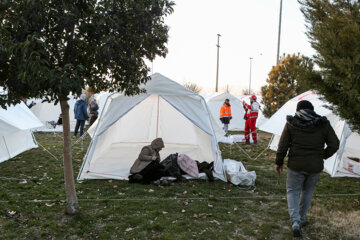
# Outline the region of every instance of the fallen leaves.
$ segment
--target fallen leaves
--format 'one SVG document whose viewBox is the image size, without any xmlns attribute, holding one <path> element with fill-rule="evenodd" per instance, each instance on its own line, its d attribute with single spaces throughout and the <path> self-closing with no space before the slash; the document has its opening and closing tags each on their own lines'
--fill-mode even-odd
<svg viewBox="0 0 360 240">
<path fill-rule="evenodd" d="M 220 224 L 217 220 L 213 220 L 209 222 L 212 223 L 213 223 L 217 225 L 221 225 Z"/>
<path fill-rule="evenodd" d="M 8 210 L 7 212 L 8 216 L 12 217 L 13 216 L 17 213 L 16 211 Z"/>
</svg>

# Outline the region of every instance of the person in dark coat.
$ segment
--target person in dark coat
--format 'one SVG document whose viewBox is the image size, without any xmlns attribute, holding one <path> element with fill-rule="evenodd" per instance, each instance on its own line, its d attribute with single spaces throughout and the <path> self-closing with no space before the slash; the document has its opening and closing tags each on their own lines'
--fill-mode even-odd
<svg viewBox="0 0 360 240">
<path fill-rule="evenodd" d="M 96 100 L 97 99 L 93 99 L 89 105 L 90 119 L 90 126 L 95 122 L 98 117 L 98 111 L 99 107 Z"/>
<path fill-rule="evenodd" d="M 87 105 L 85 101 L 86 100 L 86 96 L 87 95 L 83 94 L 79 97 L 81 98 L 75 103 L 74 112 L 76 121 L 77 120 L 74 133 L 75 138 L 80 126 L 80 137 L 81 135 L 82 137 L 85 124 L 85 121 L 89 118 L 87 110 Z"/>
<path fill-rule="evenodd" d="M 286 189 L 287 187 L 287 196 L 288 208 L 293 234 L 296 238 L 301 236 L 301 228 L 306 224 L 306 215 L 311 203 L 312 197 L 321 172 L 324 166 L 324 160 L 332 156 L 339 149 L 339 140 L 326 117 L 318 115 L 314 112 L 314 108 L 310 101 L 302 100 L 297 105 L 295 116 L 287 116 L 287 122 L 285 126 L 280 139 L 276 156 L 276 162 L 275 169 L 278 174 L 283 170 L 284 157 L 288 156 Z"/>
<path fill-rule="evenodd" d="M 165 147 L 162 138 L 157 138 L 152 141 L 150 145 L 143 147 L 138 157 L 134 163 L 130 170 L 131 175 L 129 177 L 129 183 L 137 183 L 148 184 L 154 182 L 158 180 L 164 176 L 163 166 L 160 163 L 160 156 L 159 152 Z"/>
</svg>

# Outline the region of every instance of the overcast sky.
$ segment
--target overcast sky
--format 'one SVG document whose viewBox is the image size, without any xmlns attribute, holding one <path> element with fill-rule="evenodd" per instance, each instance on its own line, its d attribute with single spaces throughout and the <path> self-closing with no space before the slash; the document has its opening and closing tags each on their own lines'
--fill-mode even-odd
<svg viewBox="0 0 360 240">
<path fill-rule="evenodd" d="M 166 24 L 170 27 L 168 45 L 169 52 L 166 58 L 157 57 L 153 63 L 153 72 L 158 72 L 180 83 L 187 82 L 194 82 L 201 86 L 205 92 L 214 91 L 216 79 L 216 54 L 217 34 L 221 33 L 220 44 L 219 87 L 222 91 L 227 84 L 233 94 L 240 95 L 240 89 L 249 87 L 250 65 L 249 57 L 253 57 L 252 64 L 252 89 L 259 91 L 261 86 L 265 84 L 267 75 L 276 61 L 280 0 L 177 0 L 174 9 L 174 13 L 166 18 Z M 311 47 L 305 34 L 305 20 L 300 10 L 300 6 L 297 0 L 283 0 L 283 7 L 280 54 L 287 53 L 300 53 L 311 57 L 315 52 Z"/>
</svg>

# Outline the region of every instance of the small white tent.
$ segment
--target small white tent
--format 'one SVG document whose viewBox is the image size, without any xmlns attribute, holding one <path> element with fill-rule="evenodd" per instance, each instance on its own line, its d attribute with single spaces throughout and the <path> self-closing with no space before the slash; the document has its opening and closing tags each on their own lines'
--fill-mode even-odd
<svg viewBox="0 0 360 240">
<path fill-rule="evenodd" d="M 19 154 L 23 152 L 33 148 L 37 148 L 36 142 L 30 129 L 41 127 L 42 123 L 36 118 L 24 103 L 20 103 L 22 104 L 12 105 L 7 107 L 7 109 L 0 108 L 0 163 L 14 157 Z"/>
<path fill-rule="evenodd" d="M 62 125 L 57 126 L 54 128 L 48 123 L 52 121 L 57 122 L 60 114 L 61 114 L 61 110 L 60 103 L 54 106 L 54 102 L 43 102 L 39 99 L 38 99 L 34 101 L 34 102 L 38 103 L 32 107 L 31 110 L 38 119 L 42 122 L 44 126 L 40 128 L 37 128 L 36 131 L 47 132 L 62 132 L 63 130 Z M 74 117 L 74 108 L 76 101 L 73 96 L 69 96 L 70 99 L 68 101 L 69 106 L 70 128 L 71 131 L 74 131 L 76 123 L 76 119 Z"/>
<path fill-rule="evenodd" d="M 245 122 L 244 118 L 245 112 L 242 102 L 237 98 L 231 94 L 227 92 L 223 92 L 225 93 L 215 94 L 207 98 L 207 104 L 213 117 L 216 121 L 216 122 L 221 128 L 223 125 L 219 119 L 220 117 L 220 109 L 221 107 L 224 103 L 225 99 L 229 99 L 230 101 L 232 115 L 232 119 L 230 122 L 229 126 L 229 130 L 234 131 L 243 131 L 245 126 Z"/>
<path fill-rule="evenodd" d="M 149 145 L 152 140 L 158 137 L 162 137 L 166 147 L 160 152 L 162 159 L 172 153 L 183 153 L 196 160 L 210 162 L 214 161 L 214 176 L 226 182 L 221 154 L 217 141 L 217 136 L 221 137 L 224 133 L 214 122 L 203 98 L 199 95 L 158 73 L 152 75 L 150 80 L 142 88 L 146 89 L 146 93 L 133 96 L 125 96 L 116 92 L 109 96 L 102 113 L 89 130 L 92 140 L 85 157 L 77 179 L 102 179 L 106 178 L 121 179 L 127 179 L 131 167 L 143 146 Z"/>
<path fill-rule="evenodd" d="M 320 115 L 327 117 L 335 131 L 340 141 L 340 147 L 336 154 L 335 154 L 324 162 L 324 170 L 333 177 L 342 177 L 346 176 L 351 177 L 360 177 L 360 163 L 352 160 L 353 159 L 360 159 L 360 135 L 351 131 L 345 121 L 342 120 L 325 106 L 329 104 L 325 101 L 314 91 L 308 91 L 297 96 L 290 100 L 284 105 L 264 124 L 260 126 L 260 130 L 274 134 L 272 140 L 269 144 L 270 149 L 276 151 L 280 138 L 280 136 L 286 123 L 286 115 L 295 115 L 297 103 L 302 100 L 309 100 L 314 106 L 315 112 Z"/>
</svg>

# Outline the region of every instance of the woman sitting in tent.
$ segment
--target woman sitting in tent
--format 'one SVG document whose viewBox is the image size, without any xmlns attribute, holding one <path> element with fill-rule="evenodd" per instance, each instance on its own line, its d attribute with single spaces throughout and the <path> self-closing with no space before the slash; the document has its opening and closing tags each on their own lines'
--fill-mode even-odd
<svg viewBox="0 0 360 240">
<path fill-rule="evenodd" d="M 143 147 L 138 157 L 134 163 L 130 170 L 131 175 L 129 177 L 129 183 L 136 183 L 149 184 L 151 183 L 160 184 L 159 180 L 164 174 L 163 167 L 160 163 L 160 156 L 159 152 L 164 148 L 164 143 L 162 138 L 157 138 L 152 141 L 150 145 Z"/>
</svg>

